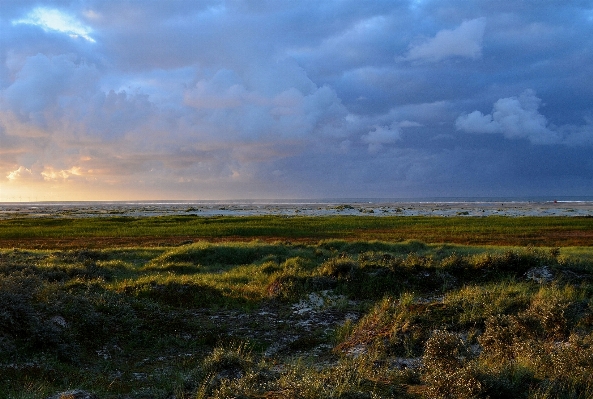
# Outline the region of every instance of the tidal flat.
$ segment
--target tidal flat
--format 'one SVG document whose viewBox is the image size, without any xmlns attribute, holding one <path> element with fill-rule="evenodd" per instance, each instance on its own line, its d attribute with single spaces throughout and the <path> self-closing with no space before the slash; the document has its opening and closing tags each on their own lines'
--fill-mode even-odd
<svg viewBox="0 0 593 399">
<path fill-rule="evenodd" d="M 585 398 L 593 396 L 593 220 L 586 209 L 578 216 L 518 216 L 420 215 L 371 217 L 352 207 L 326 216 L 274 215 L 200 215 L 198 211 L 147 216 L 112 214 L 99 217 L 52 215 L 13 215 L 0 222 L 0 398 L 394 398 L 555 397 Z"/>
<path fill-rule="evenodd" d="M 209 216 L 326 216 L 347 215 L 384 216 L 392 215 L 401 216 L 576 216 L 593 216 L 593 200 L 552 201 L 492 200 L 462 200 L 392 201 L 379 199 L 370 201 L 364 200 L 350 201 L 328 200 L 291 200 L 229 201 L 225 202 L 215 201 L 185 201 L 103 202 L 48 202 L 0 203 L 0 220 L 18 217 L 46 217 L 59 218 L 108 217 L 116 215 L 134 217 L 186 215 Z"/>
</svg>

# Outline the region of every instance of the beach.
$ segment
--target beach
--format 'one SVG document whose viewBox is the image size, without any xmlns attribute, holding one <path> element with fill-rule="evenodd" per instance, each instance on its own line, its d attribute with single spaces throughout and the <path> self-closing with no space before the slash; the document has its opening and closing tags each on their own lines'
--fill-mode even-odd
<svg viewBox="0 0 593 399">
<path fill-rule="evenodd" d="M 141 217 L 173 215 L 194 215 L 207 217 L 224 216 L 261 216 L 265 215 L 288 216 L 308 216 L 363 215 L 376 217 L 385 216 L 437 216 L 444 217 L 463 216 L 470 217 L 507 216 L 511 217 L 536 216 L 593 217 L 593 201 L 425 201 L 416 202 L 364 201 L 263 201 L 179 201 L 111 202 L 0 203 L 0 220 L 16 218 L 78 218 L 119 216 L 132 217 Z"/>
</svg>

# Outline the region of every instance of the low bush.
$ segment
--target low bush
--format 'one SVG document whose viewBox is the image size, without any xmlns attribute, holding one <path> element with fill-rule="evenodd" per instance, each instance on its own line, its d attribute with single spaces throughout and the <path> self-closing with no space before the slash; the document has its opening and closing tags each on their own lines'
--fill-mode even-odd
<svg viewBox="0 0 593 399">
<path fill-rule="evenodd" d="M 455 334 L 441 330 L 435 330 L 426 342 L 423 357 L 422 381 L 427 385 L 427 396 L 431 398 L 476 398 L 480 396 L 484 389 L 474 365 L 470 360 L 470 351 L 460 337 Z"/>
<path fill-rule="evenodd" d="M 323 263 L 320 267 L 320 275 L 332 277 L 338 279 L 342 279 L 351 280 L 356 278 L 358 274 L 359 269 L 359 265 L 355 261 L 350 258 L 346 256 L 342 256 L 338 258 L 333 258 Z"/>
</svg>

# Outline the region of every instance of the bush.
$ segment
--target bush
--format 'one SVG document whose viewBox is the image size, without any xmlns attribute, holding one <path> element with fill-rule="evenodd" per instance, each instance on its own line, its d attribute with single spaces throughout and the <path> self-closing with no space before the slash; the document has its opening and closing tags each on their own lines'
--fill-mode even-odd
<svg viewBox="0 0 593 399">
<path fill-rule="evenodd" d="M 341 257 L 337 258 L 333 258 L 323 263 L 320 268 L 320 274 L 324 276 L 328 276 L 339 279 L 351 280 L 357 276 L 359 270 L 359 266 L 355 261 L 348 257 Z"/>
<path fill-rule="evenodd" d="M 239 375 L 244 373 L 249 367 L 253 365 L 253 359 L 248 345 L 243 342 L 232 342 L 225 345 L 219 345 L 214 348 L 210 355 L 206 357 L 203 363 L 203 368 L 207 374 L 225 372 L 225 375 Z"/>
<path fill-rule="evenodd" d="M 432 318 L 433 312 L 426 304 L 414 304 L 414 295 L 409 293 L 403 293 L 398 300 L 391 297 L 387 297 L 377 303 L 352 329 L 350 334 L 335 347 L 334 351 L 341 353 L 346 353 L 354 348 L 363 346 L 370 352 L 379 351 L 385 355 L 418 356 L 421 352 L 430 330 L 434 327 Z"/>
<path fill-rule="evenodd" d="M 67 350 L 66 338 L 62 327 L 52 321 L 53 314 L 52 309 L 37 301 L 36 297 L 44 288 L 45 284 L 38 277 L 16 274 L 0 278 L 0 357 L 9 358 L 20 352 L 31 353 L 49 351 L 60 354 Z"/>
<path fill-rule="evenodd" d="M 423 372 L 421 378 L 426 383 L 428 396 L 432 398 L 476 398 L 483 392 L 483 385 L 477 377 L 477 372 L 469 361 L 469 351 L 463 341 L 456 335 L 447 331 L 435 330 L 426 342 L 423 358 Z"/>
<path fill-rule="evenodd" d="M 521 327 L 519 322 L 515 316 L 507 315 L 500 315 L 498 316 L 492 316 L 485 321 L 485 331 L 478 339 L 484 354 L 492 358 L 494 362 L 499 362 L 503 364 L 515 358 L 514 345 L 516 340 L 520 334 Z"/>
<path fill-rule="evenodd" d="M 198 284 L 193 282 L 183 282 L 171 280 L 169 281 L 150 281 L 135 285 L 125 286 L 124 292 L 135 296 L 140 299 L 146 298 L 151 299 L 159 303 L 175 307 L 197 307 L 215 304 L 218 304 L 224 301 L 224 296 L 220 291 L 207 285 Z"/>
</svg>

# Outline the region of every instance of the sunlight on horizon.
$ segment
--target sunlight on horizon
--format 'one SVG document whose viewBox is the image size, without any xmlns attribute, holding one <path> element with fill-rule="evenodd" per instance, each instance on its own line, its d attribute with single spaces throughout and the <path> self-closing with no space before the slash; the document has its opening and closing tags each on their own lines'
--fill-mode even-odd
<svg viewBox="0 0 593 399">
<path fill-rule="evenodd" d="M 10 181 L 7 183 L 0 182 L 0 202 L 32 202 L 55 201 L 89 201 L 96 200 L 100 201 L 107 200 L 118 200 L 118 198 L 112 198 L 108 197 L 100 190 L 89 190 L 88 187 L 69 187 L 64 184 L 53 184 L 49 186 L 44 182 L 35 182 L 19 183 Z"/>
<path fill-rule="evenodd" d="M 11 188 L 12 184 L 6 184 L 0 183 L 0 202 L 21 202 L 34 201 L 34 198 L 38 196 L 34 191 L 35 190 L 26 189 L 22 187 L 12 187 Z"/>
<path fill-rule="evenodd" d="M 22 183 L 7 181 L 9 182 L 0 182 L 0 203 L 5 202 L 9 203 L 16 202 L 59 202 L 114 201 L 144 201 L 177 200 L 181 201 L 192 200 L 208 200 L 225 199 L 210 195 L 204 192 L 202 196 L 188 194 L 169 197 L 166 190 L 126 190 L 119 187 L 99 187 L 86 184 L 78 185 L 68 184 L 68 182 L 54 183 L 50 185 L 46 182 L 32 182 Z"/>
</svg>

